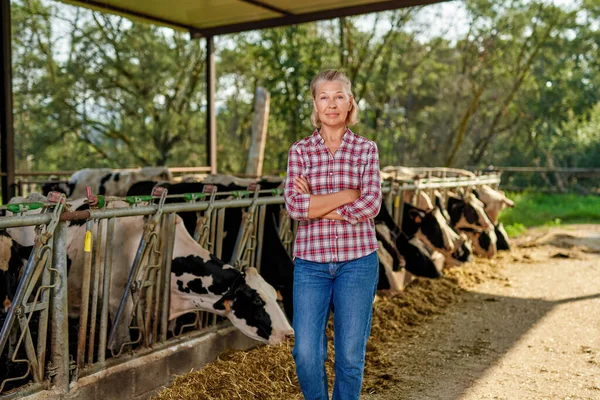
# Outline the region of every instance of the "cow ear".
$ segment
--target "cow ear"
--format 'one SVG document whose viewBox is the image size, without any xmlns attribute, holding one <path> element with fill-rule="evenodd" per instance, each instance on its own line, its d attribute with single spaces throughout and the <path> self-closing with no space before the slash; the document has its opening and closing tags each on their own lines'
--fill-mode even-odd
<svg viewBox="0 0 600 400">
<path fill-rule="evenodd" d="M 417 223 L 421 223 L 422 219 L 422 213 L 418 210 L 410 210 L 409 214 L 413 220 Z"/>
</svg>

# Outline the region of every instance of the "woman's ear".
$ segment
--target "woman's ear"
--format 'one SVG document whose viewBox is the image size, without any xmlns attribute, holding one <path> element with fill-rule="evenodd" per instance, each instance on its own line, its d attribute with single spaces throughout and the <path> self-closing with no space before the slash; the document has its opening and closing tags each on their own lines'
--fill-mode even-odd
<svg viewBox="0 0 600 400">
<path fill-rule="evenodd" d="M 349 111 L 352 110 L 354 101 L 353 95 L 349 96 Z"/>
</svg>

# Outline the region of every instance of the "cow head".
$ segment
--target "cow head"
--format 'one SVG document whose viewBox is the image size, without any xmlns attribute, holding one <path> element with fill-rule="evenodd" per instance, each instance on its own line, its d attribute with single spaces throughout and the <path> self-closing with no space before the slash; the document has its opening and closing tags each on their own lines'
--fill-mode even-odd
<svg viewBox="0 0 600 400">
<path fill-rule="evenodd" d="M 404 215 L 402 223 L 402 231 L 410 237 L 416 236 L 431 248 L 439 251 L 443 253 L 452 253 L 455 247 L 462 244 L 461 238 L 450 227 L 438 208 L 434 206 L 433 210 L 426 212 L 408 204 L 404 204 Z"/>
<path fill-rule="evenodd" d="M 493 258 L 497 253 L 497 238 L 496 234 L 494 230 L 475 230 L 466 228 L 461 231 L 465 232 L 470 239 L 472 243 L 473 250 L 476 255 L 488 258 Z"/>
<path fill-rule="evenodd" d="M 258 273 L 255 268 L 249 268 L 244 272 L 240 272 L 209 253 L 194 241 L 178 218 L 176 229 L 175 249 L 171 273 L 171 306 L 169 318 L 173 319 L 182 314 L 196 310 L 209 311 L 226 317 L 246 335 L 254 339 L 271 344 L 279 343 L 287 336 L 292 334 L 293 330 L 277 302 L 277 292 Z"/>
<path fill-rule="evenodd" d="M 463 240 L 462 245 L 457 247 L 454 253 L 452 253 L 451 258 L 457 261 L 459 266 L 463 262 L 467 262 L 472 261 L 472 257 L 473 251 L 470 241 L 465 233 L 461 232 L 460 235 Z M 453 261 L 449 260 L 447 257 L 447 261 Z"/>
<path fill-rule="evenodd" d="M 493 226 L 484 209 L 484 204 L 472 194 L 467 194 L 469 195 L 459 197 L 453 196 L 448 196 L 448 212 L 450 216 L 451 224 L 455 229 L 464 229 L 462 228 L 481 230 L 486 230 L 492 228 Z"/>
<path fill-rule="evenodd" d="M 498 224 L 498 216 L 501 210 L 506 207 L 512 208 L 515 206 L 514 202 L 505 196 L 504 192 L 492 189 L 492 188 L 486 185 L 482 185 L 479 189 L 473 191 L 474 195 L 483 202 L 485 206 L 485 210 L 493 224 Z"/>
<path fill-rule="evenodd" d="M 498 222 L 495 226 L 495 231 L 497 238 L 497 250 L 500 251 L 506 250 L 510 250 L 510 244 L 509 240 L 508 235 L 502 223 L 503 222 Z"/>
<path fill-rule="evenodd" d="M 409 239 L 402 231 L 396 238 L 396 247 L 405 260 L 405 269 L 414 275 L 422 277 L 433 278 L 438 278 L 443 275 L 442 271 L 443 265 L 438 265 L 432 258 L 432 252 L 417 238 Z"/>
<path fill-rule="evenodd" d="M 42 185 L 42 192 L 45 197 L 51 192 L 57 192 L 64 193 L 68 198 L 72 194 L 75 187 L 77 183 L 69 182 L 54 182 L 50 181 Z"/>
</svg>

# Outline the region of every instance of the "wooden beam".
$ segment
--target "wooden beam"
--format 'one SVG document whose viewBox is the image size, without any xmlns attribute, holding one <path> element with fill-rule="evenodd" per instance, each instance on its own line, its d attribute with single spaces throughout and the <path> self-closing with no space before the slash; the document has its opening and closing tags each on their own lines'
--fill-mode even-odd
<svg viewBox="0 0 600 400">
<path fill-rule="evenodd" d="M 261 176 L 263 167 L 265 145 L 266 143 L 268 122 L 270 106 L 270 94 L 264 87 L 257 87 L 255 95 L 254 118 L 253 118 L 251 142 L 250 146 L 245 174 L 251 176 Z"/>
<path fill-rule="evenodd" d="M 283 15 L 295 15 L 287 10 L 282 9 L 258 0 L 238 0 L 246 3 L 263 8 Z"/>
<path fill-rule="evenodd" d="M 207 91 L 206 126 L 206 141 L 207 163 L 211 168 L 211 174 L 217 174 L 217 149 L 216 126 L 215 94 L 216 88 L 214 37 L 210 36 L 206 38 L 206 83 Z"/>
<path fill-rule="evenodd" d="M 0 170 L 3 174 L 1 187 L 3 203 L 7 203 L 14 195 L 15 185 L 14 137 L 12 87 L 11 31 L 11 23 L 10 0 L 0 0 Z"/>
</svg>

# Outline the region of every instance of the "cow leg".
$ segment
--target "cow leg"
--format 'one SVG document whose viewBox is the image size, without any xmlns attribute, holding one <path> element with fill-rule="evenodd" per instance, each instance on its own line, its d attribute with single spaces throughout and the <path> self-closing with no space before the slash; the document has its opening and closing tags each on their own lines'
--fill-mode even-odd
<svg viewBox="0 0 600 400">
<path fill-rule="evenodd" d="M 333 278 L 329 268 L 330 263 L 316 263 L 296 258 L 294 271 L 293 306 L 293 326 L 295 334 L 295 345 L 292 353 L 295 361 L 299 383 L 306 400 L 328 399 L 327 377 L 325 367 L 325 361 L 327 357 L 327 340 L 325 331 L 330 309 L 333 285 Z"/>
</svg>

